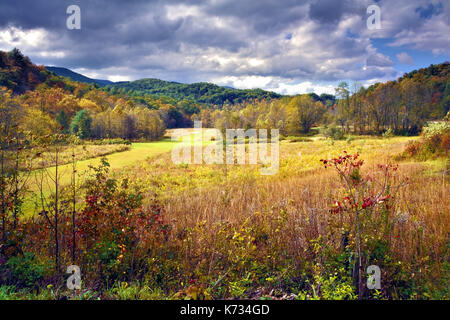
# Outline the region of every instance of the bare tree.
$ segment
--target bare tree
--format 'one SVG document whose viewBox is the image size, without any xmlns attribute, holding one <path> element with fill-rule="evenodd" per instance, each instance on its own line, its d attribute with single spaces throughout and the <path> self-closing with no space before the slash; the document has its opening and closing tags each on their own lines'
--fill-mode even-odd
<svg viewBox="0 0 450 320">
<path fill-rule="evenodd" d="M 55 268 L 56 272 L 60 272 L 60 241 L 59 237 L 60 209 L 60 191 L 61 187 L 60 182 L 60 155 L 62 148 L 62 143 L 64 140 L 64 135 L 60 134 L 45 137 L 47 141 L 50 145 L 49 150 L 51 150 L 53 167 L 45 168 L 36 172 L 36 180 L 39 190 L 41 209 L 40 214 L 44 216 L 51 227 L 53 234 L 54 250 Z M 50 189 L 52 196 L 48 198 L 46 195 Z M 45 145 L 44 148 L 48 148 Z M 53 215 L 49 214 L 52 212 Z"/>
<path fill-rule="evenodd" d="M 75 263 L 76 255 L 76 174 L 77 170 L 76 169 L 76 165 L 75 148 L 73 148 L 72 151 L 72 262 Z"/>
</svg>

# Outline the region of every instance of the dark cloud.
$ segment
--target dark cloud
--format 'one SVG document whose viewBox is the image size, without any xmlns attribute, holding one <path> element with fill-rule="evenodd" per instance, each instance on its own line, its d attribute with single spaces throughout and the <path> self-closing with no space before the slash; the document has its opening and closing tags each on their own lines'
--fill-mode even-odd
<svg viewBox="0 0 450 320">
<path fill-rule="evenodd" d="M 259 34 L 259 33 L 270 34 L 277 33 L 307 18 L 307 1 L 289 0 L 282 1 L 278 0 L 241 1 L 228 1 L 220 0 L 218 1 L 212 1 L 204 6 L 206 13 L 217 16 L 236 18 L 250 27 L 253 32 Z"/>
<path fill-rule="evenodd" d="M 379 53 L 377 53 L 368 57 L 366 63 L 367 66 L 384 67 L 388 67 L 393 65 L 394 63 L 390 58 Z"/>
<path fill-rule="evenodd" d="M 375 3 L 381 7 L 382 30 L 370 31 L 366 29 L 367 7 L 375 2 L 368 0 L 313 0 L 309 1 L 289 0 L 152 0 L 98 0 L 94 1 L 82 0 L 3 0 L 0 4 L 0 49 L 10 49 L 16 45 L 38 63 L 64 66 L 85 71 L 98 77 L 124 77 L 128 78 L 155 77 L 183 82 L 217 80 L 226 83 L 231 79 L 243 79 L 281 88 L 283 81 L 299 86 L 299 81 L 336 81 L 342 79 L 369 81 L 397 76 L 392 58 L 382 54 L 371 44 L 371 38 L 388 38 L 391 46 L 416 48 L 443 54 L 450 54 L 449 23 L 450 4 L 433 0 L 404 0 L 394 1 L 382 0 Z M 66 29 L 67 7 L 75 3 L 81 7 L 82 30 L 70 30 Z"/>
<path fill-rule="evenodd" d="M 316 0 L 311 3 L 309 9 L 309 13 L 311 18 L 319 22 L 320 23 L 327 24 L 331 23 L 334 24 L 338 23 L 341 19 L 343 14 L 344 14 L 345 10 L 348 5 L 348 1 L 322 0 L 323 1 Z"/>
</svg>

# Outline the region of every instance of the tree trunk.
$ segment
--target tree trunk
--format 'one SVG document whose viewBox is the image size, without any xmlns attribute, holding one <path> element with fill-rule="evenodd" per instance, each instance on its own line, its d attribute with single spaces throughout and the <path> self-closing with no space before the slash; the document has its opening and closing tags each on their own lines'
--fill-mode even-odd
<svg viewBox="0 0 450 320">
<path fill-rule="evenodd" d="M 4 150 L 2 146 L 1 155 L 1 184 L 1 205 L 2 225 L 2 239 L 4 243 L 6 240 L 6 213 L 5 192 L 5 180 L 4 163 L 5 159 L 4 158 Z"/>
<path fill-rule="evenodd" d="M 75 223 L 76 219 L 76 170 L 75 155 L 73 152 L 72 156 L 73 160 L 73 174 L 72 178 L 73 186 L 73 201 L 72 222 L 72 262 L 75 263 L 76 253 L 75 255 L 76 245 L 76 227 Z"/>
<path fill-rule="evenodd" d="M 58 204 L 59 198 L 58 189 L 58 155 L 59 151 L 57 146 L 56 149 L 57 147 L 55 154 L 55 204 L 54 211 L 55 209 L 54 216 L 54 229 L 55 251 L 55 267 L 57 274 L 59 271 L 59 248 L 58 227 L 58 209 L 59 211 Z"/>
</svg>

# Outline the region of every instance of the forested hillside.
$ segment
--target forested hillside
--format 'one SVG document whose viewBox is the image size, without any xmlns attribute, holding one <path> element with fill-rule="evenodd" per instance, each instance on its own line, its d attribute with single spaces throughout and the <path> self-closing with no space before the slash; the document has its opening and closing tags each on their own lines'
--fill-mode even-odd
<svg viewBox="0 0 450 320">
<path fill-rule="evenodd" d="M 449 100 L 450 86 L 449 63 L 446 62 L 406 74 L 397 80 L 384 83 L 378 83 L 366 88 L 355 83 L 351 85 L 345 82 L 340 83 L 336 89 L 336 97 L 329 95 L 306 94 L 272 100 L 264 100 L 249 104 L 240 104 L 223 108 L 219 110 L 202 109 L 198 115 L 194 115 L 195 119 L 202 120 L 205 127 L 231 128 L 278 128 L 283 135 L 310 134 L 314 126 L 321 126 L 322 133 L 327 136 L 342 139 L 349 134 L 381 134 L 388 131 L 400 135 L 417 135 L 429 120 L 441 120 L 449 111 Z"/>
<path fill-rule="evenodd" d="M 1 66 L 0 73 L 1 107 L 2 116 L 1 121 L 3 133 L 7 136 L 7 132 L 16 134 L 28 132 L 36 138 L 59 133 L 72 135 L 82 139 L 93 139 L 114 138 L 151 140 L 160 138 L 164 133 L 167 123 L 171 122 L 169 112 L 149 109 L 146 105 L 140 104 L 128 99 L 110 95 L 103 91 L 99 90 L 92 84 L 71 81 L 67 78 L 57 76 L 47 71 L 44 67 L 35 65 L 18 50 L 14 49 L 10 52 L 0 52 L 0 60 Z"/>
<path fill-rule="evenodd" d="M 183 84 L 175 82 L 169 82 L 156 79 L 142 79 L 137 81 L 127 82 L 121 82 L 109 85 L 104 88 L 111 94 L 123 93 L 132 96 L 145 96 L 149 95 L 166 96 L 180 100 L 187 99 L 199 103 L 203 103 L 217 105 L 242 103 L 246 101 L 268 99 L 281 98 L 279 94 L 258 89 L 246 90 L 241 90 L 218 86 L 214 84 L 204 82 L 191 84 Z"/>
<path fill-rule="evenodd" d="M 277 94 L 259 89 L 249 90 L 241 90 L 218 86 L 210 83 L 184 84 L 153 79 L 145 79 L 129 82 L 122 82 L 110 84 L 101 88 L 110 95 L 123 98 L 148 108 L 158 110 L 164 114 L 165 124 L 168 128 L 188 127 L 192 126 L 192 120 L 201 119 L 206 127 L 278 128 L 283 134 L 292 135 L 309 132 L 313 126 L 323 125 L 332 127 L 325 134 L 340 136 L 351 133 L 355 134 L 374 133 L 379 134 L 389 130 L 397 134 L 410 135 L 419 133 L 428 120 L 440 120 L 450 111 L 449 63 L 445 62 L 408 73 L 396 80 L 383 83 L 378 83 L 366 88 L 357 83 L 350 84 L 343 82 L 338 85 L 335 95 L 311 93 L 292 97 Z"/>
<path fill-rule="evenodd" d="M 375 84 L 366 89 L 361 88 L 348 99 L 348 87 L 343 86 L 339 88 L 341 102 L 339 106 L 341 115 L 339 121 L 347 124 L 352 121 L 355 128 L 359 128 L 360 132 L 371 121 L 374 132 L 389 128 L 396 132 L 413 134 L 419 132 L 427 120 L 434 120 L 441 119 L 450 111 L 450 66 L 449 61 L 441 64 L 434 65 L 407 73 L 396 81 Z"/>
<path fill-rule="evenodd" d="M 32 63 L 28 57 L 23 56 L 21 52 L 17 49 L 15 49 L 10 52 L 6 52 L 0 51 L 0 87 L 3 86 L 11 90 L 15 94 L 23 93 L 28 90 L 34 90 L 40 83 L 45 83 L 49 86 L 55 86 L 62 87 L 63 85 L 62 81 L 47 71 L 45 67 L 41 66 L 37 66 Z"/>
<path fill-rule="evenodd" d="M 100 86 L 104 86 L 104 90 L 112 94 L 124 94 L 131 97 L 148 97 L 150 96 L 154 98 L 163 97 L 167 99 L 186 100 L 190 101 L 191 103 L 217 105 L 243 103 L 241 102 L 256 100 L 280 98 L 280 94 L 259 89 L 244 90 L 227 87 L 204 82 L 198 83 L 188 84 L 166 81 L 150 78 L 133 81 L 113 82 L 106 80 L 91 79 L 66 68 L 54 67 L 45 67 L 50 71 L 57 75 L 70 78 L 70 80 L 87 83 L 95 83 Z"/>
<path fill-rule="evenodd" d="M 45 68 L 56 75 L 69 78 L 73 81 L 88 83 L 90 84 L 91 83 L 95 84 L 102 85 L 112 84 L 114 82 L 106 80 L 94 79 L 90 78 L 66 68 L 58 67 L 46 66 Z"/>
</svg>

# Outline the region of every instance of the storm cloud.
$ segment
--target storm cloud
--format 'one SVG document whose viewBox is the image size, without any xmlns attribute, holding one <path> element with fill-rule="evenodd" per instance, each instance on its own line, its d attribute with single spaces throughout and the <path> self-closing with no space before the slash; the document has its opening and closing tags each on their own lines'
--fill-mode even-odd
<svg viewBox="0 0 450 320">
<path fill-rule="evenodd" d="M 448 56 L 450 52 L 450 10 L 448 2 L 428 0 L 398 1 L 314 0 L 310 1 L 288 0 L 231 1 L 227 0 L 144 0 L 123 1 L 117 0 L 51 0 L 45 1 L 21 0 L 0 2 L 0 49 L 7 50 L 18 47 L 36 63 L 67 67 L 91 76 L 113 80 L 131 80 L 147 77 L 153 77 L 182 82 L 210 81 L 220 84 L 244 88 L 259 87 L 289 94 L 304 91 L 331 92 L 333 87 L 330 83 L 340 80 L 355 80 L 367 83 L 394 78 L 400 75 L 393 60 L 404 62 L 409 49 Z M 367 7 L 376 3 L 381 9 L 381 30 L 370 30 L 366 27 Z M 81 30 L 66 29 L 67 7 L 74 4 L 81 8 Z M 389 47 L 401 49 L 403 53 L 397 58 L 384 54 L 374 43 L 374 39 L 386 39 Z"/>
</svg>

